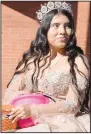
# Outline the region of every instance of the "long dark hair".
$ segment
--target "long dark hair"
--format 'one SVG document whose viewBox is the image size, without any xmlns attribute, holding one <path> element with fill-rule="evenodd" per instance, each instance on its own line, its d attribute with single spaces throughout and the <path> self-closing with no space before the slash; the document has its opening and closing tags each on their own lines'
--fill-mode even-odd
<svg viewBox="0 0 91 134">
<path fill-rule="evenodd" d="M 81 75 L 83 73 L 80 70 L 79 71 L 76 64 L 75 63 L 75 58 L 79 55 L 82 59 L 85 65 L 86 65 L 84 59 L 82 55 L 84 55 L 84 54 L 81 48 L 77 46 L 77 45 L 74 27 L 74 20 L 71 14 L 65 10 L 60 10 L 54 9 L 56 10 L 53 10 L 48 13 L 44 17 L 41 23 L 40 27 L 37 32 L 35 40 L 32 41 L 30 47 L 27 52 L 24 53 L 23 56 L 22 60 L 19 62 L 16 68 L 16 70 L 14 74 L 14 75 L 19 74 L 25 72 L 25 71 L 30 64 L 33 63 L 35 67 L 34 73 L 33 73 L 32 77 L 33 91 L 36 84 L 37 86 L 38 81 L 37 78 L 39 74 L 40 70 L 40 68 L 39 64 L 43 58 L 44 60 L 45 58 L 45 62 L 44 64 L 45 66 L 46 62 L 45 56 L 50 52 L 50 50 L 47 38 L 47 33 L 50 27 L 50 24 L 52 19 L 56 14 L 60 13 L 68 17 L 68 18 L 71 23 L 72 35 L 71 33 L 70 39 L 65 49 L 68 56 L 68 61 L 70 65 L 70 73 L 72 77 L 72 81 L 74 85 L 75 85 L 77 90 L 80 96 L 80 91 L 77 85 L 76 76 L 74 68 L 74 66 Z M 25 66 L 20 70 L 18 70 L 23 64 Z M 28 62 L 33 58 L 35 59 L 31 62 Z M 37 68 L 38 69 L 37 76 L 36 74 L 35 76 Z M 9 85 L 11 81 L 10 81 L 8 85 L 9 87 Z M 83 74 L 84 76 L 85 78 L 85 75 Z"/>
</svg>

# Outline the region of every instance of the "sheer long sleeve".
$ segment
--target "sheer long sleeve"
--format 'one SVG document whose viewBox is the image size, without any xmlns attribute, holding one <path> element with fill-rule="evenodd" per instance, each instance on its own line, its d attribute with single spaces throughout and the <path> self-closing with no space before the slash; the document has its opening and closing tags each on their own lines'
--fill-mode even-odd
<svg viewBox="0 0 91 134">
<path fill-rule="evenodd" d="M 8 87 L 8 88 L 5 89 L 5 92 L 3 102 L 5 104 L 9 104 L 13 98 L 17 97 L 17 96 L 25 94 L 30 94 L 32 89 L 32 82 L 31 78 L 33 73 L 32 69 L 33 71 L 33 66 L 30 65 L 30 67 L 29 65 L 24 73 L 17 74 L 15 75 L 14 76 Z M 23 68 L 23 64 L 19 69 L 18 71 Z"/>
<path fill-rule="evenodd" d="M 24 93 L 24 86 L 25 88 L 24 79 L 24 73 L 22 74 L 18 74 L 14 76 L 9 86 L 7 86 L 9 87 L 5 89 L 5 92 L 3 102 L 5 104 L 9 104 L 11 100 L 15 97 L 20 95 Z"/>
</svg>

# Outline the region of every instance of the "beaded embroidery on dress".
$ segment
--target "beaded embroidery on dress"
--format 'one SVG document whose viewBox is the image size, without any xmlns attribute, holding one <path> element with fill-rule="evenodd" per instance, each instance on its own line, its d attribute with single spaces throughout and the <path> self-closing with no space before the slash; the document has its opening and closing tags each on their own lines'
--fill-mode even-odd
<svg viewBox="0 0 91 134">
<path fill-rule="evenodd" d="M 71 81 L 71 76 L 69 71 L 65 72 L 62 71 L 61 73 L 61 70 L 57 70 L 55 71 L 51 71 L 46 74 L 42 79 L 38 80 L 38 90 L 50 96 L 63 95 L 65 96 L 67 94 L 69 87 L 69 86 L 72 82 Z M 87 81 L 86 80 L 83 76 L 79 75 L 77 77 L 77 84 L 81 91 L 83 95 L 82 98 L 83 98 L 85 94 L 85 90 L 87 85 Z M 27 89 L 31 91 L 32 89 L 32 84 L 31 77 L 32 73 L 33 72 L 29 71 L 26 73 L 25 80 L 25 84 Z"/>
</svg>

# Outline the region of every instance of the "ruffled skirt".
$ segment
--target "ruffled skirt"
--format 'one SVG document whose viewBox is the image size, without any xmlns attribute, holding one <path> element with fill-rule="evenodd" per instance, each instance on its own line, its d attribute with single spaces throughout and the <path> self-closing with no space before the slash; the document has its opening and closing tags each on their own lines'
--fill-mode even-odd
<svg viewBox="0 0 91 134">
<path fill-rule="evenodd" d="M 17 130 L 16 132 L 90 132 L 90 116 L 89 114 L 85 114 L 81 116 L 79 116 L 77 117 L 72 114 L 60 114 L 62 115 L 56 114 L 57 115 L 52 114 L 54 115 L 43 115 L 36 120 L 35 123 L 37 122 L 41 122 L 35 126 L 30 127 L 22 129 Z"/>
</svg>

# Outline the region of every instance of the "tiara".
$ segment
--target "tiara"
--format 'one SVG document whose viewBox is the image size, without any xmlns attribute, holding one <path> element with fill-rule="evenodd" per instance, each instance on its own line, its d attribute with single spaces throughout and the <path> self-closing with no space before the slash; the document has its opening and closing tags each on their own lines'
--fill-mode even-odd
<svg viewBox="0 0 91 134">
<path fill-rule="evenodd" d="M 45 14 L 46 14 L 52 10 L 57 9 L 63 9 L 67 11 L 73 16 L 72 7 L 71 5 L 65 2 L 55 2 L 49 1 L 51 2 L 45 3 L 43 6 L 41 3 L 41 9 L 36 12 L 37 16 L 37 18 L 41 23 L 41 21 Z"/>
</svg>

